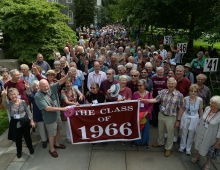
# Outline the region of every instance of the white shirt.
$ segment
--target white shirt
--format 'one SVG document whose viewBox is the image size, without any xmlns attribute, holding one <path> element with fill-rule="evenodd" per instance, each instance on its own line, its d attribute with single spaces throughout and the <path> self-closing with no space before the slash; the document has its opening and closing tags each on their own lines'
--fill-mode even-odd
<svg viewBox="0 0 220 170">
<path fill-rule="evenodd" d="M 160 54 L 163 58 L 163 60 L 166 58 L 167 52 L 165 49 L 161 50 L 159 49 Z"/>
<path fill-rule="evenodd" d="M 102 81 L 107 79 L 106 74 L 105 72 L 101 71 L 99 71 L 99 74 L 95 74 L 95 71 L 94 71 L 90 73 L 89 72 L 87 84 L 87 87 L 90 91 L 91 84 L 94 83 L 98 83 L 99 85 L 99 87 Z"/>
<path fill-rule="evenodd" d="M 70 61 L 70 53 L 68 54 L 66 54 L 66 58 L 69 63 Z"/>
</svg>

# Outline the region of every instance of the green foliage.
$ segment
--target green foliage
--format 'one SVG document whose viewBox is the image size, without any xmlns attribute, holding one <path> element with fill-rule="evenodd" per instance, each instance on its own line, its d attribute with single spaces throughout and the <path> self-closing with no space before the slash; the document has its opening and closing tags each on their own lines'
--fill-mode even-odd
<svg viewBox="0 0 220 170">
<path fill-rule="evenodd" d="M 73 30 L 64 22 L 69 19 L 65 14 L 60 13 L 60 9 L 66 7 L 56 3 L 49 3 L 44 0 L 0 0 L 0 28 L 4 34 L 5 45 L 9 50 L 10 53 L 13 54 L 12 58 L 17 58 L 21 61 L 31 62 L 35 60 L 37 53 L 42 53 L 46 60 L 52 58 L 54 49 L 55 50 L 63 51 L 62 50 L 67 40 L 71 43 L 76 43 L 76 36 Z"/>
<path fill-rule="evenodd" d="M 111 16 L 115 21 L 121 19 L 124 24 L 137 27 L 142 26 L 146 26 L 147 28 L 151 25 L 152 26 L 163 28 L 167 30 L 173 30 L 174 33 L 178 29 L 183 29 L 181 35 L 186 36 L 191 41 L 197 39 L 205 32 L 209 32 L 212 34 L 216 33 L 219 28 L 220 24 L 220 20 L 219 9 L 220 4 L 219 0 L 186 0 L 182 1 L 176 0 L 119 0 L 114 2 L 117 2 L 109 7 L 112 11 Z M 220 38 L 220 36 L 215 36 L 215 41 Z M 129 22 L 127 22 L 127 18 L 129 15 Z"/>
<path fill-rule="evenodd" d="M 74 14 L 75 18 L 78 22 L 76 23 L 77 27 L 81 25 L 82 26 L 90 26 L 90 24 L 94 23 L 95 12 L 96 0 L 74 0 L 75 9 Z"/>
<path fill-rule="evenodd" d="M 0 135 L 2 135 L 8 127 L 9 125 L 8 117 L 7 112 L 4 108 L 3 110 L 0 106 Z"/>
</svg>

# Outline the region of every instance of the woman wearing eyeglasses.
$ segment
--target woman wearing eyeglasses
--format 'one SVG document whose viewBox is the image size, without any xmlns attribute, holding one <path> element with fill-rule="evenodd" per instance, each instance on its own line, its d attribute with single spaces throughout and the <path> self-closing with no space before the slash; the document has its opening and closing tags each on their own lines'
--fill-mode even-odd
<svg viewBox="0 0 220 170">
<path fill-rule="evenodd" d="M 196 133 L 194 140 L 195 144 L 195 149 L 197 150 L 197 154 L 195 156 L 191 161 L 195 163 L 196 162 L 200 160 L 200 156 L 206 156 L 210 147 L 213 146 L 217 151 L 220 147 L 220 96 L 213 96 L 210 100 L 210 106 L 206 107 L 204 112 L 202 116 L 201 117 Z M 209 170 L 211 167 L 210 158 L 208 155 L 207 158 L 204 168 L 204 170 Z"/>
<path fill-rule="evenodd" d="M 149 148 L 149 143 L 148 145 L 149 137 L 149 120 L 153 119 L 152 118 L 152 114 L 151 113 L 153 108 L 153 104 L 152 104 L 145 102 L 140 102 L 140 106 L 139 111 L 141 112 L 145 112 L 143 118 L 146 118 L 146 122 L 144 127 L 142 131 L 142 135 L 141 140 L 137 140 L 132 142 L 131 145 L 133 148 L 136 145 L 143 145 L 147 148 Z M 149 92 L 145 90 L 147 85 L 147 84 L 146 80 L 142 79 L 140 81 L 139 79 L 137 84 L 138 88 L 138 91 L 133 94 L 132 99 L 132 100 L 145 99 L 150 99 L 152 98 L 152 94 Z"/>
<path fill-rule="evenodd" d="M 34 151 L 30 134 L 30 125 L 35 128 L 35 123 L 34 123 L 32 114 L 27 104 L 24 100 L 18 98 L 19 93 L 17 89 L 16 88 L 12 88 L 8 89 L 7 88 L 2 91 L 2 93 L 3 99 L 2 97 L 3 105 L 8 109 L 11 119 L 9 125 L 8 139 L 11 140 L 15 141 L 16 145 L 17 153 L 17 158 L 20 158 L 22 155 L 22 137 L 24 137 L 27 146 L 31 155 L 35 152 Z M 6 100 L 6 96 L 8 96 L 10 100 L 8 103 Z"/>
<path fill-rule="evenodd" d="M 102 103 L 106 102 L 105 95 L 103 93 L 99 92 L 99 84 L 97 83 L 92 83 L 90 89 L 90 90 L 87 95 L 86 98 L 86 103 L 89 104 L 89 103 L 91 104 L 95 104 Z"/>
<path fill-rule="evenodd" d="M 181 119 L 181 123 L 180 127 L 182 130 L 181 142 L 180 145 L 179 152 L 183 153 L 185 149 L 187 155 L 191 155 L 191 149 L 193 141 L 194 135 L 195 135 L 195 131 L 199 122 L 199 117 L 202 115 L 203 111 L 203 100 L 199 97 L 198 96 L 198 91 L 199 89 L 197 85 L 195 84 L 194 84 L 190 86 L 189 91 L 189 96 L 185 97 L 184 100 L 185 106 L 185 110 Z"/>
<path fill-rule="evenodd" d="M 79 105 L 78 100 L 78 98 L 81 102 L 83 99 L 84 98 L 82 93 L 76 88 L 72 87 L 72 82 L 70 78 L 68 78 L 65 83 L 65 86 L 61 92 L 61 107 L 65 107 L 70 105 L 74 105 L 78 106 Z M 63 114 L 63 112 L 62 111 L 61 117 L 62 121 L 65 121 L 66 121 L 66 131 L 67 141 L 68 142 L 70 143 L 71 141 L 71 137 L 67 121 L 66 120 L 66 118 Z"/>
</svg>

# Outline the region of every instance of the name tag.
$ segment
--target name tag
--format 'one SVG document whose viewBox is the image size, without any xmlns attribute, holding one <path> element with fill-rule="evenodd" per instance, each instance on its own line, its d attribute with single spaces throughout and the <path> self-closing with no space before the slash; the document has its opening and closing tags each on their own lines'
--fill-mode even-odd
<svg viewBox="0 0 220 170">
<path fill-rule="evenodd" d="M 197 66 L 198 69 L 200 69 L 200 66 Z"/>
<path fill-rule="evenodd" d="M 143 108 L 144 107 L 144 103 L 140 103 L 140 107 Z"/>
<path fill-rule="evenodd" d="M 45 74 L 45 72 L 46 71 L 42 70 L 42 74 Z"/>
<path fill-rule="evenodd" d="M 123 99 L 123 97 L 119 94 L 118 93 L 118 98 Z"/>
<path fill-rule="evenodd" d="M 98 101 L 97 100 L 93 100 L 92 103 L 93 104 L 98 104 Z"/>
<path fill-rule="evenodd" d="M 18 99 L 21 99 L 21 95 L 18 95 Z"/>
<path fill-rule="evenodd" d="M 14 114 L 14 119 L 20 119 L 20 115 L 18 114 Z"/>
<path fill-rule="evenodd" d="M 161 110 L 164 111 L 165 111 L 165 107 L 163 106 L 161 106 Z"/>
<path fill-rule="evenodd" d="M 206 128 L 208 128 L 208 123 L 204 122 L 205 129 Z"/>
</svg>

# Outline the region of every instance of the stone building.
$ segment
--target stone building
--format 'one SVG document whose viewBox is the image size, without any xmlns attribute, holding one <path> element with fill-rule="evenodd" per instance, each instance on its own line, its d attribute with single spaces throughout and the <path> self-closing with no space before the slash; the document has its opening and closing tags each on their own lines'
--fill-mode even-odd
<svg viewBox="0 0 220 170">
<path fill-rule="evenodd" d="M 69 6 L 69 8 L 62 9 L 61 11 L 62 13 L 67 15 L 71 20 L 68 20 L 67 23 L 71 28 L 75 30 L 76 22 L 74 18 L 74 0 L 47 0 L 47 2 L 58 3 L 63 4 L 61 5 Z"/>
</svg>

